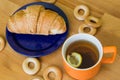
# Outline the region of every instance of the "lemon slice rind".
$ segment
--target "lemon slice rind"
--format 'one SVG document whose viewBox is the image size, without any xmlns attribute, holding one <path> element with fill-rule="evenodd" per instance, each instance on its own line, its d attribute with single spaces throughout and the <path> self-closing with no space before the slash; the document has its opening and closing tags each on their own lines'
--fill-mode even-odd
<svg viewBox="0 0 120 80">
<path fill-rule="evenodd" d="M 67 55 L 67 61 L 71 66 L 76 68 L 80 66 L 82 62 L 82 57 L 79 53 L 75 52 L 74 51 L 71 55 Z"/>
</svg>

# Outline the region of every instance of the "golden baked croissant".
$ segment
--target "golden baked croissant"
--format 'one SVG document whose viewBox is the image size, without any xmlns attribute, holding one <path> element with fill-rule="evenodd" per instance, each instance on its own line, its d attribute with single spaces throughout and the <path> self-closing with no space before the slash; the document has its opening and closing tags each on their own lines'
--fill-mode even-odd
<svg viewBox="0 0 120 80">
<path fill-rule="evenodd" d="M 64 19 L 57 13 L 51 10 L 43 8 L 45 7 L 41 5 L 32 5 L 34 6 L 30 6 L 23 10 L 21 10 L 15 13 L 14 15 L 10 16 L 8 23 L 8 27 L 7 25 L 9 31 L 14 33 L 27 34 L 40 34 L 44 35 L 55 34 L 60 34 L 65 32 L 66 30 L 66 25 Z"/>
</svg>

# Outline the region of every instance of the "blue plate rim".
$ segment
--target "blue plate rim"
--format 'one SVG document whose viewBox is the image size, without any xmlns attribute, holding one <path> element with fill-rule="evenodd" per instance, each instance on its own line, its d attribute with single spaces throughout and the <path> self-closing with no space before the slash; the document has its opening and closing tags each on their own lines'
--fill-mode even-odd
<svg viewBox="0 0 120 80">
<path fill-rule="evenodd" d="M 41 55 L 42 54 L 34 55 L 27 55 L 25 50 L 25 53 L 23 49 L 23 51 L 19 51 L 18 49 L 19 47 L 16 43 L 15 45 L 14 38 L 11 38 L 14 36 L 11 36 L 16 34 L 14 33 L 12 33 L 8 31 L 7 26 L 6 29 L 6 37 L 9 44 L 12 48 L 13 49 L 17 52 L 25 56 L 32 57 L 38 57 L 47 55 L 51 53 L 60 47 L 65 40 L 67 36 L 68 32 L 68 26 L 69 28 L 68 20 L 64 12 L 58 7 L 52 4 L 43 2 L 32 2 L 34 3 L 30 3 L 23 6 L 14 12 L 13 14 L 18 11 L 22 9 L 24 9 L 28 6 L 34 5 L 38 5 L 49 6 L 50 8 L 47 9 L 51 9 L 51 7 L 53 7 L 55 8 L 55 10 L 52 8 L 52 10 L 53 10 L 57 12 L 60 14 L 58 15 L 61 15 L 64 19 L 65 20 L 67 29 L 65 33 L 61 34 L 60 33 L 61 37 L 57 42 L 57 43 L 52 46 L 54 48 L 49 48 L 52 49 L 48 51 L 48 52 Z M 57 35 L 59 35 L 58 33 Z"/>
</svg>

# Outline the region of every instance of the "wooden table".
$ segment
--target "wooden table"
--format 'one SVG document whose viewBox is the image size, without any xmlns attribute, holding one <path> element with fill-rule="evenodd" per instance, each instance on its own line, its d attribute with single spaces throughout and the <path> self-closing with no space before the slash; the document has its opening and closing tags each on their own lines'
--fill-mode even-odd
<svg viewBox="0 0 120 80">
<path fill-rule="evenodd" d="M 104 13 L 107 13 L 118 18 L 120 18 L 120 0 L 81 0 L 56 0 L 58 1 L 54 4 L 56 5 L 62 9 L 66 14 L 69 20 L 70 26 L 68 37 L 72 35 L 77 33 L 77 27 L 83 22 L 76 20 L 73 14 L 73 10 L 75 7 L 76 6 L 80 4 L 85 4 L 89 6 L 91 13 L 91 15 L 93 15 L 97 17 L 102 17 Z M 0 80 L 29 80 L 34 76 L 30 76 L 24 73 L 24 72 L 22 69 L 22 63 L 23 61 L 26 57 L 19 54 L 12 49 L 9 45 L 7 41 L 6 42 L 6 46 L 3 51 L 0 52 Z M 113 64 L 106 64 L 101 67 L 101 71 L 92 79 L 90 80 L 120 80 L 119 73 L 120 75 L 120 48 L 119 44 L 120 34 L 120 26 L 116 27 L 113 26 L 109 28 L 112 29 L 112 27 L 114 31 L 110 34 L 109 32 L 111 31 L 105 31 L 106 28 L 101 28 L 97 34 L 95 36 L 100 39 L 104 46 L 110 45 L 114 45 L 117 46 L 118 50 L 117 58 Z M 41 0 L 0 0 L 0 36 L 4 37 L 6 40 L 5 34 L 5 30 L 8 19 L 11 14 L 20 7 L 23 6 L 23 5 L 32 2 L 39 1 Z M 40 70 L 35 76 L 38 75 L 42 75 L 43 72 L 46 67 L 51 65 L 55 65 L 59 67 L 62 70 L 63 74 L 63 79 L 61 80 L 76 80 L 72 78 L 64 71 L 62 64 L 61 47 L 60 48 L 51 54 L 43 57 L 39 58 L 41 62 L 41 68 Z M 120 20 L 120 19 L 116 19 L 119 20 Z M 120 24 L 119 22 L 118 24 Z M 103 32 L 105 33 L 102 33 Z"/>
</svg>

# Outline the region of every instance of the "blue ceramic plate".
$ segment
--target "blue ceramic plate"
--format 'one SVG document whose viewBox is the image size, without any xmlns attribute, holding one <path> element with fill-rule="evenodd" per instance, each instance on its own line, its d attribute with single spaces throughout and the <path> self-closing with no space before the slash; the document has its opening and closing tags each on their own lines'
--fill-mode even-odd
<svg viewBox="0 0 120 80">
<path fill-rule="evenodd" d="M 68 32 L 68 21 L 66 16 L 62 10 L 56 6 L 52 4 L 41 2 L 33 2 L 35 3 L 31 3 L 26 5 L 22 7 L 16 11 L 15 12 L 19 11 L 20 10 L 24 9 L 28 6 L 35 5 L 42 5 L 47 9 L 48 9 L 52 10 L 56 12 L 63 17 L 66 23 L 67 29 L 65 33 L 61 34 L 51 35 L 47 36 L 43 35 L 38 35 L 34 34 L 36 35 L 26 34 L 17 34 L 9 32 L 7 28 L 6 29 L 6 37 L 9 44 L 15 51 L 23 55 L 31 57 L 38 57 L 47 55 L 51 53 L 60 47 L 65 40 Z"/>
</svg>

